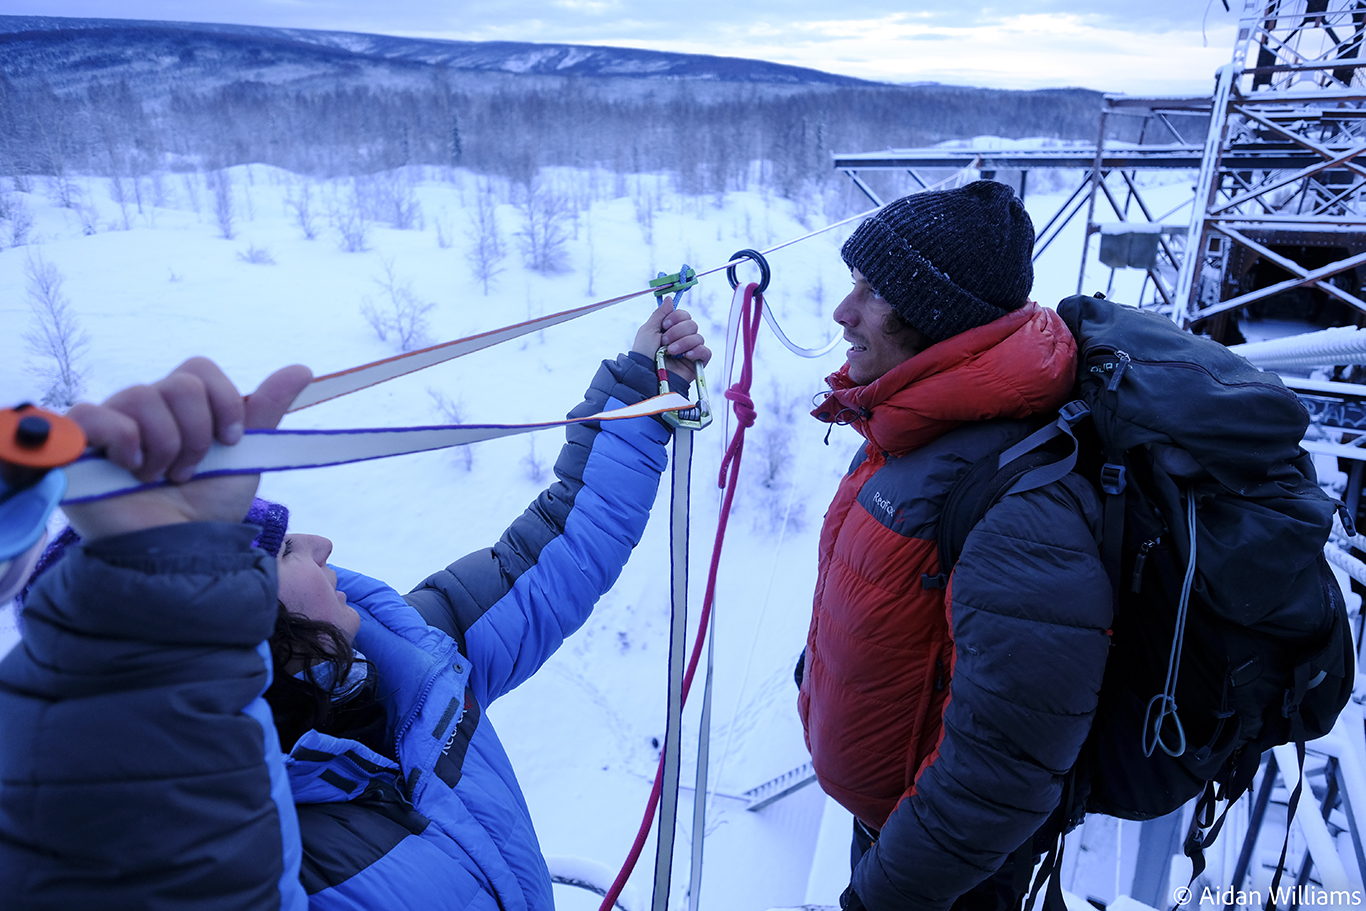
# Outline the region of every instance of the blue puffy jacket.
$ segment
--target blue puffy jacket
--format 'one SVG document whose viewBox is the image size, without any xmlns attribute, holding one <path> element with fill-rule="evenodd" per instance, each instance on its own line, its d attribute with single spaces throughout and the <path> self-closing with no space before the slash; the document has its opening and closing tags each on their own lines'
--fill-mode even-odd
<svg viewBox="0 0 1366 911">
<path fill-rule="evenodd" d="M 0 893 L 7 908 L 295 908 L 552 909 L 551 883 L 514 771 L 483 709 L 530 676 L 587 617 L 599 596 L 610 588 L 644 529 L 666 459 L 667 428 L 652 418 L 572 426 L 555 470 L 558 478 L 491 548 L 461 558 L 404 596 L 373 579 L 339 568 L 338 585 L 362 616 L 356 646 L 373 664 L 397 764 L 357 742 L 310 731 L 283 757 L 263 693 L 270 681 L 269 637 L 276 615 L 275 560 L 250 545 L 255 528 L 218 522 L 150 529 L 77 547 L 36 584 L 26 602 L 23 640 L 0 664 Z M 638 401 L 654 390 L 654 371 L 646 358 L 631 354 L 603 364 L 576 416 Z"/>
</svg>

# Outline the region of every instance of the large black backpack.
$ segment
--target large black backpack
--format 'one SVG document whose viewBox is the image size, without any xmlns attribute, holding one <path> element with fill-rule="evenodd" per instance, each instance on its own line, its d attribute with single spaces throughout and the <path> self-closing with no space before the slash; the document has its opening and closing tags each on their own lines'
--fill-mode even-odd
<svg viewBox="0 0 1366 911">
<path fill-rule="evenodd" d="M 1104 533 L 1099 544 L 1116 596 L 1112 641 L 1095 721 L 1074 773 L 1067 815 L 1088 811 L 1143 821 L 1172 812 L 1203 791 L 1202 806 L 1239 796 L 1251 784 L 1265 749 L 1290 742 L 1302 743 L 1327 733 L 1350 696 L 1355 672 L 1353 647 L 1343 598 L 1322 553 L 1339 505 L 1319 488 L 1310 457 L 1299 445 L 1309 420 L 1306 410 L 1275 375 L 1264 373 L 1217 343 L 1191 335 L 1160 316 L 1096 297 L 1076 296 L 1062 301 L 1057 309 L 1078 342 L 1078 377 L 1074 400 L 1030 438 L 973 466 L 951 492 L 940 520 L 938 547 L 944 572 L 954 565 L 967 535 L 991 506 L 1005 494 L 1039 487 L 1073 470 L 1093 480 L 1104 501 Z M 1202 840 L 1194 827 L 1187 851 L 1198 860 Z"/>
</svg>

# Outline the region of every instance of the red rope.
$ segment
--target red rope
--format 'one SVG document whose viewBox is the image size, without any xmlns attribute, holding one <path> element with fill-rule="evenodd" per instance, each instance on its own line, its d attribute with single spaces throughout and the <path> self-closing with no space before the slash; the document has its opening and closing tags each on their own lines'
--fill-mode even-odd
<svg viewBox="0 0 1366 911">
<path fill-rule="evenodd" d="M 756 412 L 749 393 L 752 380 L 752 362 L 763 303 L 757 284 L 751 282 L 745 289 L 741 315 L 743 360 L 739 380 L 725 391 L 724 397 L 732 402 L 738 425 L 722 459 L 718 483 L 725 491 L 719 515 L 698 631 L 682 684 L 682 698 L 684 706 L 700 659 L 709 623 L 724 536 L 739 474 L 745 430 L 754 424 Z M 662 752 L 643 820 L 623 866 L 604 898 L 599 911 L 611 911 L 643 849 L 661 797 L 664 756 Z M 694 799 L 705 799 L 705 795 L 697 795 Z"/>
</svg>

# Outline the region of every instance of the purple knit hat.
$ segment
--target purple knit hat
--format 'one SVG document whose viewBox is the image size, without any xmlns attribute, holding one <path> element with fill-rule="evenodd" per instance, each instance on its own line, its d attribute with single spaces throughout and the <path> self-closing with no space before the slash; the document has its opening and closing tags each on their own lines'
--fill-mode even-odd
<svg viewBox="0 0 1366 911">
<path fill-rule="evenodd" d="M 261 532 L 252 542 L 252 546 L 260 548 L 277 557 L 288 526 L 289 511 L 284 505 L 260 498 L 255 498 L 243 521 L 261 527 Z M 21 607 L 34 584 L 48 569 L 59 561 L 69 547 L 80 542 L 81 538 L 69 525 L 49 544 L 37 562 L 27 582 L 17 597 Z"/>
<path fill-rule="evenodd" d="M 260 548 L 277 557 L 288 527 L 289 511 L 284 505 L 257 497 L 254 500 L 243 521 L 247 523 L 261 526 L 261 532 L 252 542 L 253 546 Z"/>
</svg>

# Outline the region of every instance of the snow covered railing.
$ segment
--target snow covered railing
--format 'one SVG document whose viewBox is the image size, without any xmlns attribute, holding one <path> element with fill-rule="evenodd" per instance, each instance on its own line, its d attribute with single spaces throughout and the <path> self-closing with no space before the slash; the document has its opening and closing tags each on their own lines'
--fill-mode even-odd
<svg viewBox="0 0 1366 911">
<path fill-rule="evenodd" d="M 583 889 L 604 897 L 615 879 L 615 872 L 603 863 L 586 858 L 569 856 L 545 856 L 552 883 Z M 644 911 L 646 906 L 642 903 L 635 887 L 628 883 L 614 902 L 614 907 L 620 911 Z"/>
<path fill-rule="evenodd" d="M 1334 542 L 1330 542 L 1324 549 L 1324 554 L 1328 562 L 1339 568 L 1348 576 L 1361 584 L 1366 585 L 1366 564 L 1349 554 Z"/>
<path fill-rule="evenodd" d="M 749 801 L 748 811 L 757 811 L 815 782 L 816 778 L 812 764 L 808 762 L 742 793 L 743 797 Z"/>
<path fill-rule="evenodd" d="M 1281 338 L 1230 346 L 1229 350 L 1246 358 L 1256 366 L 1265 369 L 1282 369 L 1305 368 L 1330 365 L 1366 364 L 1366 333 L 1356 327 L 1346 326 Z"/>
</svg>

